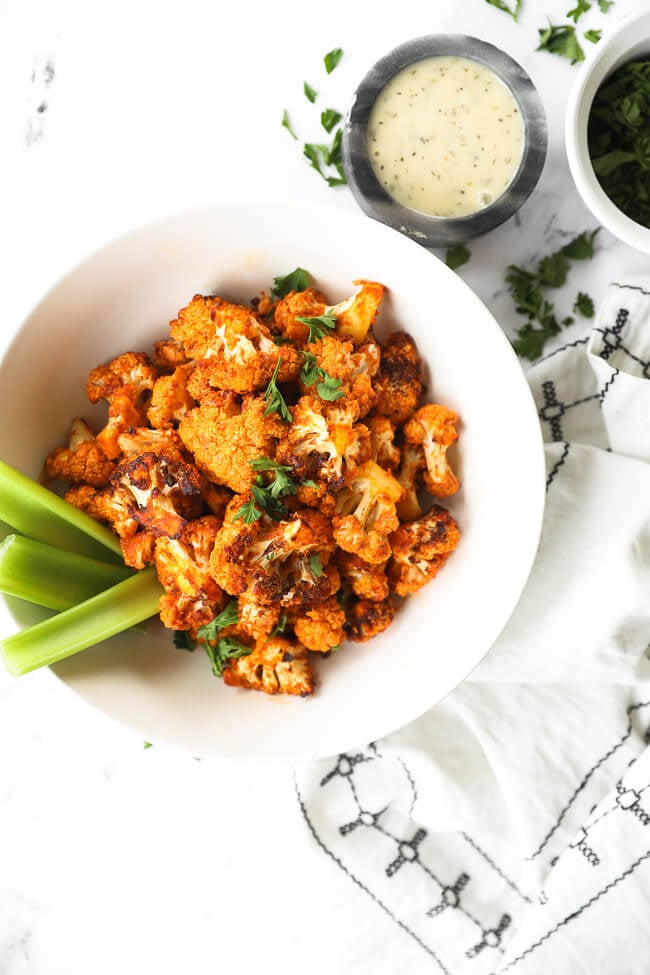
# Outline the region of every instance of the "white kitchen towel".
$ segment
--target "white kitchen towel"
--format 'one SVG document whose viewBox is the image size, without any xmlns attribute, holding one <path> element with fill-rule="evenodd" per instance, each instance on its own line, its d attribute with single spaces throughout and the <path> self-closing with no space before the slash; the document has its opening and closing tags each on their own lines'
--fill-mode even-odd
<svg viewBox="0 0 650 975">
<path fill-rule="evenodd" d="M 367 947 L 356 956 L 354 975 L 439 972 L 451 975 L 649 975 L 650 966 L 650 666 L 646 655 L 650 641 L 650 279 L 611 284 L 590 335 L 550 354 L 528 372 L 546 442 L 547 502 L 541 545 L 526 589 L 501 638 L 471 676 L 431 712 L 387 739 L 325 761 L 296 767 L 295 788 L 307 831 L 346 882 Z"/>
</svg>

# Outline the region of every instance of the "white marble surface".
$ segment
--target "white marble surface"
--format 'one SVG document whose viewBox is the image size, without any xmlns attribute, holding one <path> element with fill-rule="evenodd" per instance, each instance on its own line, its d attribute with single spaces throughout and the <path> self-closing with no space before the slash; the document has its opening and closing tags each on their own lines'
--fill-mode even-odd
<svg viewBox="0 0 650 975">
<path fill-rule="evenodd" d="M 405 0 L 309 5 L 292 0 L 233 2 L 187 0 L 179 5 L 117 0 L 108 5 L 80 0 L 5 0 L 0 7 L 0 262 L 3 284 L 0 349 L 6 346 L 29 308 L 69 266 L 116 233 L 165 212 L 210 202 L 293 197 L 354 208 L 348 190 L 329 190 L 302 159 L 298 148 L 278 122 L 285 107 L 301 132 L 317 139 L 316 114 L 301 93 L 306 78 L 336 107 L 344 108 L 356 83 L 372 62 L 400 40 L 443 29 L 471 33 L 500 45 L 521 62 L 538 86 L 549 116 L 550 153 L 541 182 L 516 219 L 471 245 L 472 260 L 461 272 L 511 334 L 518 323 L 503 281 L 506 264 L 533 261 L 583 229 L 595 227 L 572 186 L 563 150 L 563 116 L 568 87 L 577 69 L 556 57 L 533 51 L 546 16 L 559 23 L 572 4 L 553 0 L 525 0 L 519 25 L 481 0 Z M 158 747 L 144 750 L 142 739 L 87 707 L 46 671 L 13 681 L 0 672 L 0 975 L 72 975 L 193 971 L 313 973 L 352 972 L 368 936 L 337 904 L 339 885 L 348 883 L 309 845 L 295 801 L 290 770 L 208 761 Z M 600 298 L 609 279 L 646 269 L 648 260 L 602 232 L 594 262 L 577 265 L 556 302 L 567 314 L 578 288 Z M 645 0 L 618 0 L 607 17 L 593 9 L 580 26 L 610 28 L 621 15 L 646 6 Z M 334 75 L 325 77 L 320 58 L 333 46 L 344 47 L 345 56 Z M 427 971 L 404 938 L 404 972 Z M 324 938 L 314 919 L 316 910 L 339 934 Z M 568 337 L 588 327 L 577 322 Z"/>
</svg>

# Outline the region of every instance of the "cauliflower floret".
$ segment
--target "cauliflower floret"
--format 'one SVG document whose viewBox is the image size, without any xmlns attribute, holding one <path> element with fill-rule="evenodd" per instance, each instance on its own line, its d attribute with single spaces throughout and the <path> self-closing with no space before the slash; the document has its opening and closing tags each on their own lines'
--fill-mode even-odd
<svg viewBox="0 0 650 975">
<path fill-rule="evenodd" d="M 286 296 L 276 303 L 273 315 L 275 325 L 279 326 L 283 336 L 297 346 L 306 344 L 309 333 L 307 326 L 297 321 L 297 317 L 320 317 L 327 306 L 325 295 L 311 287 L 299 292 L 290 291 Z"/>
<path fill-rule="evenodd" d="M 329 521 L 319 512 L 309 509 L 302 509 L 289 515 L 285 521 L 274 521 L 264 515 L 248 525 L 242 519 L 232 520 L 247 497 L 234 498 L 226 514 L 226 520 L 217 537 L 211 561 L 211 572 L 218 584 L 233 596 L 247 592 L 249 597 L 267 605 L 276 605 L 285 607 L 308 606 L 321 603 L 336 592 L 340 584 L 340 578 L 335 568 L 327 564 L 335 547 Z"/>
<path fill-rule="evenodd" d="M 366 416 L 374 405 L 377 397 L 372 385 L 372 377 L 378 372 L 380 361 L 380 346 L 374 341 L 370 340 L 355 348 L 351 341 L 344 341 L 327 334 L 317 342 L 310 344 L 306 359 L 307 365 L 313 362 L 314 369 L 301 372 L 301 390 L 305 393 L 316 394 L 322 373 L 340 382 L 337 392 L 339 397 L 332 401 L 333 408 L 339 411 L 341 408 L 354 410 L 354 420 Z M 305 372 L 312 373 L 313 382 L 308 385 L 304 380 Z M 315 371 L 322 370 L 320 374 Z"/>
<path fill-rule="evenodd" d="M 338 494 L 336 502 L 336 514 L 333 520 L 334 538 L 342 550 L 356 554 L 373 565 L 383 562 L 392 554 L 387 536 L 400 525 L 395 508 L 402 495 L 402 489 L 393 476 L 386 472 L 373 461 L 367 461 L 358 468 L 349 483 Z"/>
<path fill-rule="evenodd" d="M 381 602 L 361 599 L 349 603 L 346 608 L 346 618 L 345 631 L 349 639 L 358 642 L 366 642 L 385 630 L 392 623 L 394 616 L 394 608 L 388 599 Z"/>
<path fill-rule="evenodd" d="M 403 447 L 401 467 L 396 477 L 405 494 L 397 505 L 397 511 L 400 521 L 410 521 L 420 517 L 423 513 L 418 497 L 418 489 L 420 481 L 420 473 L 425 466 L 424 458 L 422 449 L 406 442 Z"/>
<path fill-rule="evenodd" d="M 300 366 L 298 351 L 290 346 L 281 348 L 275 344 L 268 328 L 249 307 L 229 303 L 218 297 L 196 295 L 187 307 L 179 311 L 178 318 L 170 324 L 172 338 L 180 342 L 189 358 L 201 361 L 211 385 L 241 393 L 263 389 L 270 382 L 280 358 L 281 362 L 277 380 L 280 384 L 296 379 Z"/>
<path fill-rule="evenodd" d="M 108 422 L 97 435 L 97 441 L 108 458 L 118 458 L 120 452 L 118 442 L 119 435 L 131 427 L 144 426 L 146 422 L 146 415 L 157 373 L 148 356 L 142 353 L 128 352 L 112 360 L 109 364 L 97 367 L 91 371 L 86 386 L 86 393 L 90 401 L 94 404 L 104 399 L 108 405 Z"/>
<path fill-rule="evenodd" d="M 395 426 L 386 416 L 372 416 L 366 422 L 370 432 L 371 452 L 370 458 L 385 470 L 393 472 L 400 466 L 400 449 L 394 444 Z"/>
<path fill-rule="evenodd" d="M 111 479 L 111 485 L 130 494 L 129 511 L 143 528 L 157 536 L 164 535 L 178 539 L 188 519 L 200 515 L 203 505 L 201 493 L 203 487 L 202 478 L 194 466 L 182 462 L 173 454 L 151 451 L 118 465 Z"/>
<path fill-rule="evenodd" d="M 378 396 L 375 408 L 375 413 L 389 418 L 398 426 L 405 422 L 417 406 L 422 392 L 421 365 L 415 344 L 410 336 L 403 332 L 395 332 L 388 336 L 386 344 L 382 347 L 381 362 L 379 372 L 374 381 L 374 387 Z"/>
<path fill-rule="evenodd" d="M 227 685 L 260 690 L 268 694 L 280 693 L 304 696 L 311 694 L 314 689 L 314 678 L 307 657 L 306 651 L 301 645 L 281 636 L 271 638 L 263 637 L 257 640 L 253 651 L 248 655 L 228 660 L 223 670 L 223 680 Z"/>
<path fill-rule="evenodd" d="M 246 396 L 240 407 L 228 400 L 226 410 L 220 405 L 203 404 L 187 413 L 180 422 L 179 431 L 182 441 L 193 456 L 195 463 L 211 480 L 221 485 L 225 485 L 237 493 L 245 493 L 256 478 L 256 474 L 249 462 L 263 456 L 273 457 L 276 442 L 285 432 L 283 423 L 276 414 L 264 416 L 266 405 L 260 397 Z"/>
<path fill-rule="evenodd" d="M 140 527 L 139 523 L 133 513 L 132 502 L 132 495 L 122 487 L 111 485 L 98 489 L 88 485 L 77 485 L 68 489 L 64 496 L 67 501 L 98 520 L 109 525 L 121 540 L 128 538 L 134 535 Z"/>
<path fill-rule="evenodd" d="M 202 494 L 204 502 L 211 513 L 217 516 L 223 521 L 226 509 L 233 496 L 231 491 L 227 488 L 223 487 L 219 487 L 207 481 L 203 489 Z"/>
<path fill-rule="evenodd" d="M 43 472 L 46 479 L 58 479 L 74 483 L 83 483 L 98 487 L 106 485 L 115 466 L 114 461 L 108 459 L 87 423 L 82 418 L 75 418 L 71 425 L 67 446 L 56 448 L 46 459 Z"/>
<path fill-rule="evenodd" d="M 213 516 L 205 516 L 186 523 L 178 538 L 158 537 L 155 543 L 154 561 L 159 581 L 165 590 L 160 602 L 160 617 L 166 627 L 179 630 L 195 629 L 210 622 L 223 607 L 225 600 L 223 593 L 210 574 L 209 562 L 214 542 L 221 525 L 220 520 Z"/>
<path fill-rule="evenodd" d="M 448 462 L 446 455 L 448 447 L 458 439 L 458 435 L 455 424 L 459 421 L 457 415 L 451 410 L 443 406 L 428 403 L 417 411 L 404 427 L 404 435 L 408 443 L 422 448 L 426 465 L 424 476 L 424 483 L 430 494 L 440 497 L 451 495 L 458 490 L 459 482 Z"/>
<path fill-rule="evenodd" d="M 174 371 L 178 367 L 187 364 L 189 361 L 180 343 L 171 339 L 154 342 L 154 354 L 153 358 L 154 364 L 160 373 L 169 373 Z"/>
<path fill-rule="evenodd" d="M 120 539 L 120 544 L 125 564 L 131 567 L 139 570 L 153 562 L 156 542 L 156 537 L 153 533 L 139 529 L 135 534 Z"/>
<path fill-rule="evenodd" d="M 243 592 L 238 599 L 239 622 L 232 629 L 236 636 L 243 635 L 245 639 L 251 637 L 255 639 L 269 635 L 278 623 L 280 615 L 280 606 L 263 604 L 252 594 L 248 592 Z"/>
<path fill-rule="evenodd" d="M 121 461 L 132 459 L 143 453 L 164 451 L 166 455 L 172 455 L 179 460 L 183 459 L 184 446 L 177 432 L 172 429 L 157 430 L 146 427 L 130 428 L 119 436 L 117 440 L 121 453 Z"/>
<path fill-rule="evenodd" d="M 364 280 L 355 280 L 354 284 L 359 286 L 359 291 L 335 305 L 328 305 L 324 295 L 312 288 L 299 292 L 291 292 L 276 304 L 274 311 L 274 322 L 279 325 L 284 336 L 299 346 L 307 343 L 309 331 L 305 325 L 297 321 L 298 317 L 314 318 L 322 316 L 328 316 L 336 318 L 336 332 L 356 343 L 362 343 L 375 319 L 385 290 L 384 286 L 378 283 Z"/>
<path fill-rule="evenodd" d="M 389 595 L 389 586 L 386 574 L 387 561 L 376 564 L 371 564 L 351 553 L 339 550 L 336 557 L 336 563 L 341 575 L 343 582 L 349 582 L 355 595 L 362 599 L 374 601 L 384 601 Z"/>
<path fill-rule="evenodd" d="M 277 461 L 293 469 L 301 481 L 310 480 L 317 484 L 316 488 L 299 488 L 298 497 L 304 503 L 319 506 L 327 501 L 326 494 L 332 496 L 363 461 L 370 455 L 370 438 L 368 430 L 363 424 L 354 424 L 344 417 L 344 422 L 334 422 L 326 413 L 326 408 L 320 400 L 310 396 L 302 396 L 292 411 L 294 422 L 285 430 L 285 436 L 278 446 L 276 456 Z M 324 509 L 329 513 L 332 505 Z"/>
<path fill-rule="evenodd" d="M 297 638 L 308 650 L 325 653 L 339 646 L 345 637 L 344 626 L 346 618 L 344 610 L 340 607 L 335 597 L 332 597 L 293 619 L 293 628 Z"/>
<path fill-rule="evenodd" d="M 150 425 L 157 429 L 169 428 L 177 425 L 185 414 L 197 404 L 187 389 L 187 381 L 194 367 L 189 364 L 177 367 L 172 374 L 159 377 L 153 387 L 151 401 L 147 414 Z"/>
<path fill-rule="evenodd" d="M 427 514 L 416 520 L 402 525 L 391 535 L 390 539 L 393 555 L 388 568 L 388 576 L 391 588 L 401 597 L 417 591 L 433 578 L 459 542 L 459 530 L 453 517 L 446 509 L 438 505 L 434 505 Z"/>
</svg>

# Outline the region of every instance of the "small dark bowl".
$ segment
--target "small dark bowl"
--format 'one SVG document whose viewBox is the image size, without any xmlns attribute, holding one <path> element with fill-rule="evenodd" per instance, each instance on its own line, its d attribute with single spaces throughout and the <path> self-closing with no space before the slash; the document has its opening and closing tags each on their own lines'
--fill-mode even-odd
<svg viewBox="0 0 650 975">
<path fill-rule="evenodd" d="M 413 39 L 394 49 L 375 64 L 360 83 L 345 119 L 343 138 L 343 165 L 350 188 L 361 208 L 370 216 L 393 227 L 427 248 L 454 245 L 489 231 L 514 215 L 534 189 L 542 172 L 547 150 L 547 126 L 542 102 L 528 75 L 511 57 L 491 44 L 470 36 L 440 34 Z M 452 218 L 429 215 L 404 206 L 387 193 L 375 175 L 368 153 L 368 121 L 376 98 L 388 82 L 399 72 L 413 63 L 436 56 L 459 56 L 471 59 L 490 69 L 510 90 L 518 105 L 524 124 L 524 146 L 521 162 L 510 184 L 494 202 L 473 214 Z"/>
</svg>

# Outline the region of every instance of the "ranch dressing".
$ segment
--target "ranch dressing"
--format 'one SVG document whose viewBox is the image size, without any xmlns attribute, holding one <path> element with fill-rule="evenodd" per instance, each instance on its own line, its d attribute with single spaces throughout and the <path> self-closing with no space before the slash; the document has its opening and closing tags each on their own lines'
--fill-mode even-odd
<svg viewBox="0 0 650 975">
<path fill-rule="evenodd" d="M 521 160 L 524 143 L 524 126 L 517 103 L 508 87 L 487 67 L 471 59 L 457 56 L 436 56 L 413 63 L 393 77 L 379 94 L 371 111 L 368 127 L 368 151 L 375 174 L 386 191 L 399 202 L 410 209 L 441 217 L 459 217 L 477 212 L 498 199 L 513 179 Z"/>
</svg>

